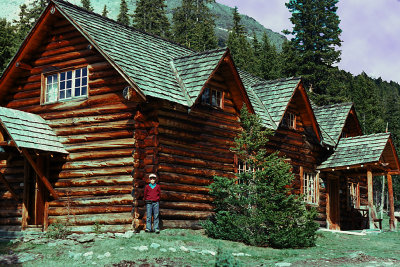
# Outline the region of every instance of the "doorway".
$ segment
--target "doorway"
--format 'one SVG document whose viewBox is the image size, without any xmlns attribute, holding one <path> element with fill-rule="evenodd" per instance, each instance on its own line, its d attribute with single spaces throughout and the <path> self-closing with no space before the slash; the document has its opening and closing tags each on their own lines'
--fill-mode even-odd
<svg viewBox="0 0 400 267">
<path fill-rule="evenodd" d="M 327 213 L 327 218 L 328 228 L 332 230 L 340 230 L 340 213 L 339 182 L 339 178 L 337 177 L 335 178 L 328 179 L 328 184 Z"/>
</svg>

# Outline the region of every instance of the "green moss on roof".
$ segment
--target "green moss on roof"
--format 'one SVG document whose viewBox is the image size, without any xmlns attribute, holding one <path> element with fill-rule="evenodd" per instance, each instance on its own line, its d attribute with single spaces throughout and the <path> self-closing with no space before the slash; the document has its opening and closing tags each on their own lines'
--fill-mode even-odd
<svg viewBox="0 0 400 267">
<path fill-rule="evenodd" d="M 334 168 L 339 167 L 349 166 L 361 164 L 372 163 L 378 162 L 385 148 L 391 133 L 381 133 L 379 134 L 375 134 L 353 137 L 345 138 L 341 138 L 335 151 L 331 156 L 318 167 L 318 169 Z"/>
<path fill-rule="evenodd" d="M 63 146 L 54 132 L 43 118 L 38 115 L 3 107 L 0 107 L 0 119 L 1 123 L 10 136 L 15 142 L 18 148 L 38 149 L 44 151 L 64 153 L 68 153 Z"/>
<path fill-rule="evenodd" d="M 335 142 L 338 142 L 347 118 L 350 111 L 353 105 L 352 103 L 341 103 L 337 104 L 322 106 L 319 107 L 313 104 L 314 113 L 316 117 L 318 123 Z"/>
</svg>

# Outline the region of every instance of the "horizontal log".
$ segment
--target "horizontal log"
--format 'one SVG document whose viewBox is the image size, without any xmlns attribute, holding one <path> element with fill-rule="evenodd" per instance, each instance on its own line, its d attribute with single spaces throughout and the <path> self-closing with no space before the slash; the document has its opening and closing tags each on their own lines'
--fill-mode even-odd
<svg viewBox="0 0 400 267">
<path fill-rule="evenodd" d="M 88 160 L 92 159 L 109 158 L 120 157 L 124 157 L 132 155 L 133 149 L 131 148 L 119 148 L 121 149 L 109 150 L 92 151 L 84 152 L 78 152 L 70 153 L 67 157 L 67 161 L 71 161 Z"/>
<path fill-rule="evenodd" d="M 188 229 L 192 229 L 197 230 L 202 228 L 201 223 L 201 221 L 197 220 L 163 220 L 163 228 L 169 228 Z"/>
<path fill-rule="evenodd" d="M 160 181 L 173 183 L 184 184 L 201 185 L 206 186 L 210 185 L 213 181 L 213 179 L 211 178 L 207 178 L 195 176 L 185 175 L 169 172 L 165 172 L 159 171 L 161 172 L 158 172 Z"/>
<path fill-rule="evenodd" d="M 13 217 L 20 217 L 22 214 L 22 210 L 20 209 L 16 209 L 18 210 L 0 210 L 0 218 Z"/>
<path fill-rule="evenodd" d="M 128 213 L 115 213 L 97 214 L 93 214 L 89 216 L 85 214 L 81 215 L 76 215 L 70 216 L 66 215 L 60 216 L 49 216 L 49 223 L 51 224 L 59 222 L 66 223 L 70 223 L 74 225 L 91 225 L 95 223 L 102 224 L 130 224 L 132 221 L 132 216 L 130 212 Z"/>
<path fill-rule="evenodd" d="M 159 153 L 159 162 L 161 162 L 176 165 L 181 165 L 190 166 L 193 168 L 205 168 L 224 171 L 231 172 L 235 171 L 234 170 L 233 162 L 228 164 L 226 163 L 221 163 L 217 161 L 209 161 L 196 158 L 191 158 L 174 155 L 171 155 L 163 153 Z"/>
<path fill-rule="evenodd" d="M 160 182 L 160 187 L 161 185 L 162 190 L 175 191 L 180 192 L 195 193 L 202 194 L 206 194 L 208 195 L 209 190 L 208 188 L 203 186 L 187 185 L 183 185 L 172 183 L 170 183 Z"/>
<path fill-rule="evenodd" d="M 117 85 L 121 85 L 121 93 L 124 88 L 124 84 L 126 84 L 126 80 L 123 77 L 119 76 L 112 76 L 114 77 L 97 78 L 99 79 L 91 80 L 89 81 L 89 85 L 91 89 L 102 87 Z"/>
<path fill-rule="evenodd" d="M 66 197 L 60 197 L 60 199 L 49 202 L 49 207 L 66 207 L 67 205 L 74 206 L 84 206 L 105 205 L 109 206 L 120 205 L 127 205 L 132 204 L 133 198 L 129 193 L 124 195 L 116 195 L 89 197 L 76 197 L 72 198 Z"/>
<path fill-rule="evenodd" d="M 130 147 L 134 148 L 135 141 L 134 138 L 125 138 L 123 139 L 107 140 L 82 143 L 67 145 L 65 146 L 67 151 L 71 153 L 72 152 L 76 152 L 94 150 L 114 149 L 121 148 L 126 148 Z"/>
<path fill-rule="evenodd" d="M 77 51 L 67 52 L 60 54 L 51 55 L 46 57 L 41 57 L 35 61 L 33 63 L 34 66 L 38 66 L 39 67 L 45 65 L 52 64 L 56 64 L 59 62 L 64 62 L 70 60 L 84 58 L 96 55 L 96 52 L 92 50 L 86 49 L 82 49 L 84 50 Z"/>
<path fill-rule="evenodd" d="M 212 211 L 214 208 L 214 206 L 210 204 L 206 203 L 185 202 L 174 202 L 164 201 L 160 201 L 160 209 L 180 210 L 203 211 Z"/>
<path fill-rule="evenodd" d="M 105 132 L 93 133 L 89 133 L 78 135 L 71 135 L 67 137 L 61 137 L 60 140 L 63 144 L 74 144 L 88 142 L 98 141 L 102 141 L 112 139 L 121 139 L 128 138 L 133 136 L 133 130 L 124 130 L 120 129 L 122 130 Z"/>
<path fill-rule="evenodd" d="M 70 37 L 69 39 L 50 41 L 44 46 L 43 51 L 51 51 L 53 50 L 71 46 L 80 45 L 89 45 L 89 43 L 86 38 L 85 39 L 82 35 L 74 34 L 76 35 Z"/>
<path fill-rule="evenodd" d="M 130 194 L 132 189 L 132 185 L 109 185 L 105 186 L 100 186 L 80 187 L 58 188 L 57 189 L 57 194 L 62 197 L 67 196 L 90 196 L 107 195 L 126 194 Z"/>
<path fill-rule="evenodd" d="M 93 206 L 75 207 L 71 207 L 67 209 L 64 207 L 53 207 L 49 208 L 48 214 L 51 216 L 69 215 L 76 215 L 87 214 L 88 216 L 92 216 L 88 214 L 97 214 L 112 213 L 131 212 L 132 208 L 132 205 L 124 205 L 120 206 Z"/>
<path fill-rule="evenodd" d="M 63 165 L 61 169 L 64 170 L 74 170 L 93 168 L 104 168 L 122 166 L 130 165 L 133 166 L 133 158 L 131 157 L 127 157 L 123 158 L 101 159 L 96 160 L 82 161 L 78 161 L 68 162 L 64 164 Z"/>
<path fill-rule="evenodd" d="M 133 183 L 133 179 L 131 175 L 123 175 L 119 176 L 102 176 L 86 178 L 81 178 L 64 179 L 60 179 L 55 182 L 55 187 L 66 187 L 89 186 L 95 186 L 118 185 L 132 185 Z"/>
<path fill-rule="evenodd" d="M 129 120 L 125 120 L 110 122 L 96 123 L 96 124 L 81 126 L 69 127 L 57 128 L 53 129 L 58 136 L 75 135 L 87 133 L 93 133 L 109 131 L 113 131 L 121 129 L 125 130 L 128 129 L 133 129 L 134 125 L 134 121 L 127 119 Z"/>
<path fill-rule="evenodd" d="M 216 170 L 199 168 L 194 168 L 187 166 L 182 166 L 172 165 L 164 163 L 160 163 L 159 167 L 159 171 L 162 172 L 168 172 L 172 173 L 183 174 L 193 176 L 198 176 L 209 177 L 211 178 L 215 176 L 222 176 L 230 178 L 235 178 L 235 174 L 232 172 L 224 172 Z"/>
<path fill-rule="evenodd" d="M 194 202 L 201 202 L 210 203 L 213 199 L 211 196 L 207 195 L 199 194 L 187 193 L 179 192 L 175 192 L 163 190 L 161 196 L 161 200 L 166 201 L 175 201 Z"/>
<path fill-rule="evenodd" d="M 87 49 L 88 45 L 87 43 L 78 43 L 74 45 L 72 45 L 59 47 L 52 49 L 48 49 L 44 51 L 41 55 L 41 58 L 45 58 L 48 57 L 62 54 L 77 51 L 81 51 L 85 49 Z"/>
<path fill-rule="evenodd" d="M 52 128 L 55 128 L 64 127 L 82 125 L 98 123 L 116 121 L 130 119 L 134 120 L 133 119 L 134 114 L 131 113 L 133 112 L 119 112 L 121 113 L 103 114 L 97 114 L 90 116 L 87 115 L 83 117 L 77 117 L 57 119 L 49 120 L 48 123 Z M 94 110 L 93 108 L 93 112 L 95 112 Z"/>
<path fill-rule="evenodd" d="M 12 217 L 6 218 L 0 217 L 0 225 L 21 225 L 22 219 L 22 217 Z"/>
<path fill-rule="evenodd" d="M 133 166 L 126 166 L 122 167 L 114 167 L 93 169 L 77 170 L 64 170 L 59 173 L 58 177 L 59 179 L 68 178 L 88 177 L 99 176 L 121 175 L 125 175 L 130 174 L 133 168 Z"/>
<path fill-rule="evenodd" d="M 93 108 L 91 107 L 72 110 L 66 111 L 55 111 L 50 113 L 50 111 L 45 111 L 46 113 L 39 114 L 45 119 L 50 121 L 58 119 L 78 117 L 79 118 L 90 116 L 102 115 L 118 113 L 124 113 L 128 110 L 133 113 L 137 103 L 130 102 L 128 103 L 121 103 L 98 106 Z"/>
</svg>

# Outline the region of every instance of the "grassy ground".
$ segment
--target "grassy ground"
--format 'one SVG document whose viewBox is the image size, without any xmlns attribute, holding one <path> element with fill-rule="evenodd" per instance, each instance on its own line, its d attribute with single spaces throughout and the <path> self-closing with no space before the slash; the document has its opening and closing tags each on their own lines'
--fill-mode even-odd
<svg viewBox="0 0 400 267">
<path fill-rule="evenodd" d="M 205 236 L 202 231 L 180 230 L 171 230 L 163 230 L 160 235 L 144 233 L 134 235 L 130 238 L 109 238 L 92 242 L 75 245 L 64 245 L 50 246 L 46 244 L 20 243 L 0 242 L 0 257 L 10 253 L 19 254 L 24 253 L 36 255 L 36 259 L 23 263 L 23 266 L 91 266 L 95 265 L 102 266 L 153 266 L 211 266 L 215 264 L 215 256 L 209 251 L 216 252 L 219 246 L 227 253 L 245 253 L 251 256 L 235 256 L 245 266 L 274 266 L 278 263 L 290 263 L 294 266 L 389 266 L 400 266 L 400 233 L 392 232 L 362 236 L 357 236 L 326 232 L 319 232 L 316 247 L 306 249 L 288 249 L 282 250 L 267 248 L 247 246 L 241 243 L 210 239 Z M 149 250 L 139 251 L 139 246 L 147 246 Z M 73 258 L 74 253 L 77 254 L 82 253 L 90 256 L 81 256 Z M 154 242 L 161 246 L 157 248 L 149 247 Z M 175 253 L 169 249 L 176 249 Z M 187 249 L 192 249 L 192 251 L 183 251 Z"/>
</svg>

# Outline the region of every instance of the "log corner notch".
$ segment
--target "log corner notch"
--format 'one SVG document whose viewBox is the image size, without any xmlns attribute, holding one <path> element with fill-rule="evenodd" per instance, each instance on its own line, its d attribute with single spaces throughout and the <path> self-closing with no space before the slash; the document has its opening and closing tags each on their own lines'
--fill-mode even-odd
<svg viewBox="0 0 400 267">
<path fill-rule="evenodd" d="M 48 189 L 50 194 L 51 194 L 56 201 L 57 199 L 58 201 L 59 197 L 57 193 L 54 189 L 49 181 L 35 162 L 31 156 L 26 148 L 21 148 L 21 151 L 26 160 L 27 160 L 34 170 L 47 189 Z"/>
</svg>

